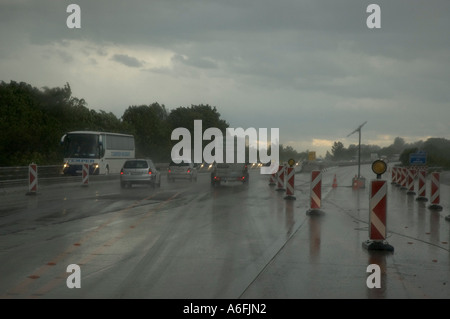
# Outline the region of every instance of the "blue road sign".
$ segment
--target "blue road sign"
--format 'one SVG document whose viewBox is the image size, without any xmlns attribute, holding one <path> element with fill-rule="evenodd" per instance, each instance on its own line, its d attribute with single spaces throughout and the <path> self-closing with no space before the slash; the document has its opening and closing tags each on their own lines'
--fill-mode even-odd
<svg viewBox="0 0 450 319">
<path fill-rule="evenodd" d="M 426 164 L 426 153 L 424 152 L 421 152 L 417 153 L 411 153 L 409 156 L 409 163 L 411 164 L 418 165 L 422 165 Z"/>
</svg>

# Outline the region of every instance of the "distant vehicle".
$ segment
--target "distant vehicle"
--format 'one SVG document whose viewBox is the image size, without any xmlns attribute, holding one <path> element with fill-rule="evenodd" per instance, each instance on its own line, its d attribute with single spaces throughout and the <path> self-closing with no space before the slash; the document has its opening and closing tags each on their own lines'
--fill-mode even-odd
<svg viewBox="0 0 450 319">
<path fill-rule="evenodd" d="M 171 161 L 168 168 L 167 177 L 169 182 L 173 182 L 177 179 L 186 179 L 192 181 L 197 181 L 198 170 L 197 165 L 193 163 L 188 160 L 181 160 L 180 164 L 175 162 L 176 161 Z"/>
<path fill-rule="evenodd" d="M 223 182 L 240 182 L 248 185 L 249 181 L 248 165 L 243 163 L 216 163 L 213 167 L 211 174 L 211 185 L 214 186 L 219 185 Z"/>
<path fill-rule="evenodd" d="M 89 164 L 89 174 L 94 175 L 115 173 L 119 173 L 123 165 L 126 160 L 135 158 L 135 141 L 133 135 L 106 132 L 86 131 L 72 131 L 63 135 L 61 139 L 61 145 L 63 146 L 64 158 L 64 163 L 62 171 L 64 175 L 81 175 L 82 171 L 82 165 L 86 163 Z"/>
<path fill-rule="evenodd" d="M 135 184 L 147 184 L 155 188 L 160 187 L 161 179 L 161 173 L 156 167 L 151 159 L 130 159 L 126 160 L 120 172 L 120 184 L 122 188 L 131 187 Z"/>
</svg>

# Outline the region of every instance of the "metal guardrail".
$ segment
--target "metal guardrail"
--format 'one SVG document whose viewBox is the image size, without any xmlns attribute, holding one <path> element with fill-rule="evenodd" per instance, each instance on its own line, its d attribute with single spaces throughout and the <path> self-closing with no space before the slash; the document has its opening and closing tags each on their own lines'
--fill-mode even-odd
<svg viewBox="0 0 450 319">
<path fill-rule="evenodd" d="M 6 187 L 15 186 L 28 185 L 29 181 L 29 166 L 18 166 L 16 167 L 0 167 L 0 187 Z M 66 182 L 76 181 L 81 178 L 78 176 L 64 176 L 62 173 L 62 165 L 43 165 L 41 166 L 37 165 L 37 171 L 39 183 Z"/>
<path fill-rule="evenodd" d="M 0 181 L 6 181 L 10 180 L 11 181 L 21 179 L 28 179 L 28 174 L 29 166 L 18 166 L 16 167 L 0 167 Z M 44 165 L 42 166 L 38 166 L 38 173 L 40 177 L 57 177 L 62 175 L 62 165 Z"/>
<path fill-rule="evenodd" d="M 38 165 L 37 168 L 38 182 L 40 185 L 47 184 L 81 182 L 81 176 L 69 176 L 62 174 L 62 165 Z M 0 167 L 0 188 L 4 188 L 20 186 L 20 187 L 29 185 L 29 166 L 18 166 L 14 167 Z M 110 174 L 108 175 L 93 175 L 89 178 L 96 180 L 104 180 L 117 178 L 119 174 Z M 167 174 L 168 163 L 157 163 L 155 164 L 162 174 Z M 207 168 L 199 170 L 199 173 L 207 172 Z"/>
</svg>

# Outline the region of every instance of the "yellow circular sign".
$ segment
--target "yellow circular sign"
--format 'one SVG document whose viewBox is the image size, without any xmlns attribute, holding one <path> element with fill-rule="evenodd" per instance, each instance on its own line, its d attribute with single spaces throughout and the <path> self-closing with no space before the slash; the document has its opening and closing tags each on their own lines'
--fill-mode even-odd
<svg viewBox="0 0 450 319">
<path fill-rule="evenodd" d="M 372 164 L 372 170 L 375 174 L 380 175 L 386 172 L 387 167 L 386 163 L 382 160 L 375 160 Z"/>
<path fill-rule="evenodd" d="M 295 164 L 295 160 L 294 159 L 290 159 L 289 158 L 288 163 L 291 167 Z"/>
</svg>

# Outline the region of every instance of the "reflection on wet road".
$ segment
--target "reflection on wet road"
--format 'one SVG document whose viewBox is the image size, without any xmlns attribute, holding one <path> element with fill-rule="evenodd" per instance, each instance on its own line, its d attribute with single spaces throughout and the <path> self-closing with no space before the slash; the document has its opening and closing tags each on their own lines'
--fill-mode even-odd
<svg viewBox="0 0 450 319">
<path fill-rule="evenodd" d="M 361 244 L 368 239 L 369 181 L 376 176 L 364 165 L 361 172 L 367 179 L 366 188 L 355 190 L 350 186 L 357 167 L 335 167 L 323 171 L 321 217 L 305 214 L 310 207 L 310 173 L 295 174 L 295 200 L 284 199 L 285 193 L 269 185 L 269 177 L 252 170 L 249 185 L 234 183 L 211 187 L 208 174 L 200 174 L 197 182 L 181 181 L 169 184 L 164 178 L 160 188 L 137 186 L 130 189 L 120 189 L 118 179 L 92 182 L 87 188 L 75 183 L 43 186 L 37 195 L 27 196 L 21 188 L 1 193 L 0 222 L 0 294 L 2 298 L 285 298 L 449 298 L 450 260 L 449 250 L 450 224 L 445 218 L 448 214 L 449 186 L 441 185 L 441 205 L 445 208 L 439 212 L 429 210 L 426 203 L 418 202 L 390 182 L 390 176 L 382 176 L 389 181 L 387 215 L 388 242 L 395 248 L 394 252 L 367 251 Z M 68 288 L 66 282 L 68 276 L 67 265 L 78 264 L 81 270 L 81 288 Z M 373 263 L 380 267 L 381 288 L 369 288 L 366 283 L 368 275 L 367 267 Z M 335 175 L 338 187 L 331 187 Z"/>
</svg>

